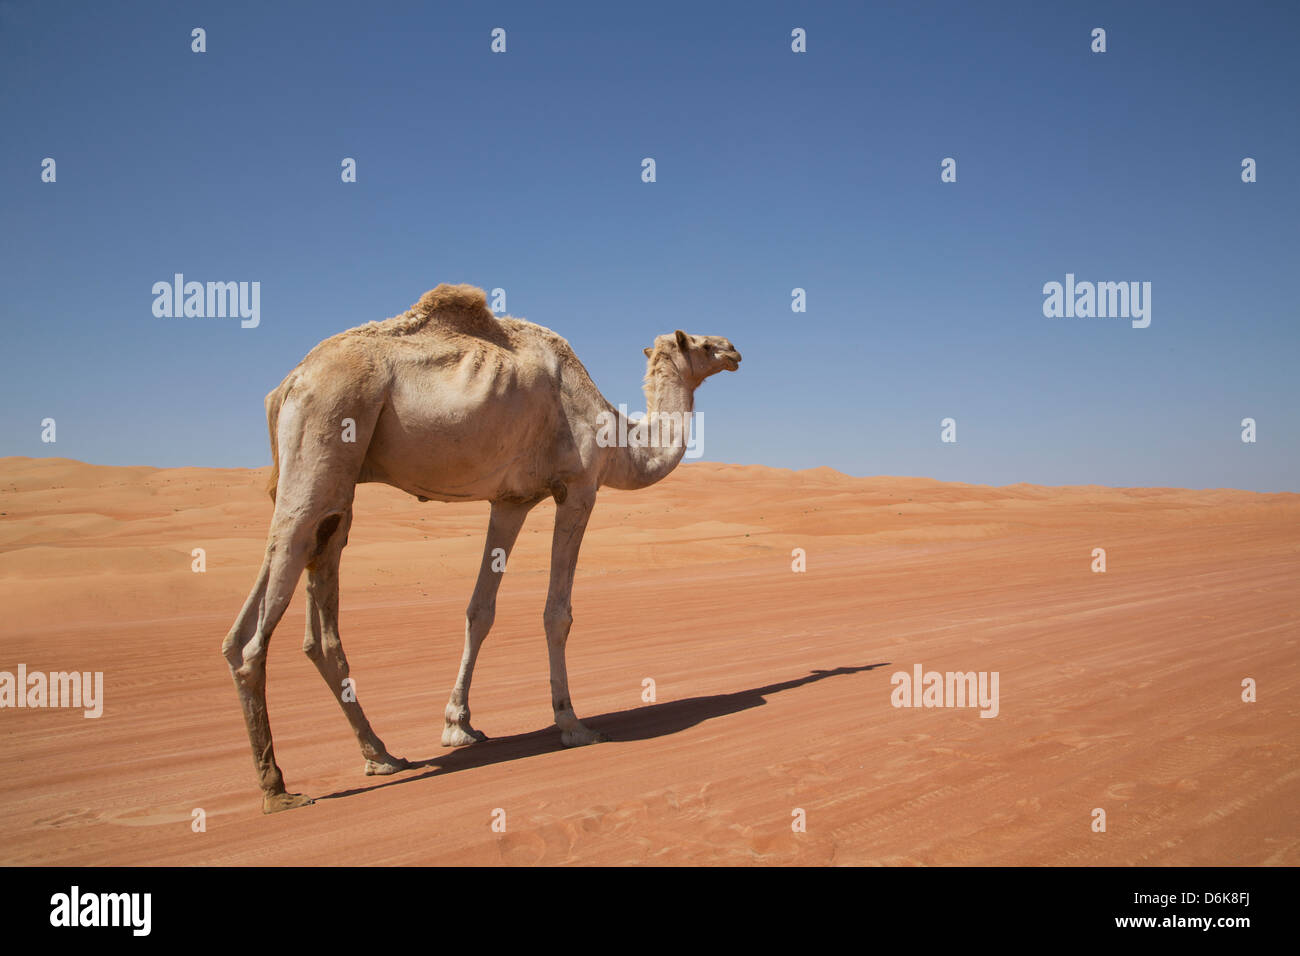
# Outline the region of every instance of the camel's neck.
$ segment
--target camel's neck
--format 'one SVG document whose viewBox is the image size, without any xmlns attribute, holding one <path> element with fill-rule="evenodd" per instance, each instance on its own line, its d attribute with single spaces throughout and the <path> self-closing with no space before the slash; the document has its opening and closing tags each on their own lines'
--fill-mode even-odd
<svg viewBox="0 0 1300 956">
<path fill-rule="evenodd" d="M 679 365 L 680 359 L 670 351 L 656 351 L 648 361 L 644 390 L 647 415 L 642 424 L 618 422 L 620 436 L 626 424 L 627 441 L 609 449 L 611 460 L 603 483 L 619 489 L 638 489 L 654 484 L 670 473 L 680 462 L 686 450 L 691 424 L 695 384 L 690 381 L 687 370 Z"/>
</svg>

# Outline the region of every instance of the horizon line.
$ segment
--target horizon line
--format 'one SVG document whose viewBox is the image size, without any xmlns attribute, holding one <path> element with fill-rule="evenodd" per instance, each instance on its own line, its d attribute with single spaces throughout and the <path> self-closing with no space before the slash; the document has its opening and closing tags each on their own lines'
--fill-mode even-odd
<svg viewBox="0 0 1300 956">
<path fill-rule="evenodd" d="M 854 475 L 827 465 L 822 465 L 801 469 L 758 463 L 699 461 L 682 461 L 677 467 L 713 466 L 788 472 L 792 475 L 806 475 L 812 472 L 831 472 L 835 476 L 855 481 L 887 480 L 932 482 L 936 484 L 996 489 L 1000 490 L 1020 488 L 1071 489 L 1104 489 L 1114 491 L 1140 490 L 1145 491 L 1227 492 L 1256 495 L 1300 495 L 1300 491 L 1261 491 L 1223 486 L 1209 487 L 1193 487 L 1170 485 L 1112 485 L 1094 482 L 1071 484 L 1046 484 L 1022 481 L 1001 485 L 979 482 L 940 479 L 921 475 Z M 141 464 L 131 465 L 106 464 L 61 456 L 38 456 L 9 455 L 0 457 L 0 466 L 10 461 L 43 462 L 62 462 L 94 468 L 149 469 L 156 471 L 195 469 L 214 471 L 257 471 L 271 468 L 270 464 L 254 466 L 162 465 Z M 383 482 L 361 482 L 360 484 L 386 484 Z"/>
</svg>

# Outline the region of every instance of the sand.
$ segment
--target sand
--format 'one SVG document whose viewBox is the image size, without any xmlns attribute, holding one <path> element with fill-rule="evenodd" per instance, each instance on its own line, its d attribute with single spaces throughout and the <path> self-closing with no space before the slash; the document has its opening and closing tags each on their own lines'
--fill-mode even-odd
<svg viewBox="0 0 1300 956">
<path fill-rule="evenodd" d="M 255 578 L 270 515 L 264 470 L 113 468 L 60 459 L 0 458 L 0 671 L 103 671 L 103 717 L 62 709 L 0 709 L 0 862 L 7 864 L 1089 864 L 1210 865 L 1300 863 L 1299 659 L 1300 495 L 1217 490 L 995 487 L 735 465 L 688 464 L 650 490 L 601 493 L 579 564 L 568 669 L 577 713 L 612 742 L 566 751 L 552 726 L 542 616 L 553 504 L 536 508 L 512 557 L 470 697 L 476 727 L 494 739 L 456 751 L 439 747 L 443 711 L 462 654 L 464 613 L 482 545 L 487 505 L 421 504 L 389 487 L 361 486 L 342 571 L 341 632 L 361 702 L 391 752 L 426 764 L 390 778 L 368 777 L 344 716 L 302 650 L 302 589 L 270 645 L 268 695 L 278 759 L 290 788 L 319 798 L 313 806 L 264 817 L 234 687 L 218 648 Z M 927 670 L 999 673 L 998 716 L 969 707 L 892 707 L 893 673 Z M 1094 547 L 1106 549 L 1106 573 L 1092 571 Z M 791 571 L 794 548 L 806 551 L 806 572 Z M 1257 682 L 1257 701 L 1242 701 L 1244 678 Z M 206 572 L 192 571 L 193 549 L 205 549 Z"/>
</svg>

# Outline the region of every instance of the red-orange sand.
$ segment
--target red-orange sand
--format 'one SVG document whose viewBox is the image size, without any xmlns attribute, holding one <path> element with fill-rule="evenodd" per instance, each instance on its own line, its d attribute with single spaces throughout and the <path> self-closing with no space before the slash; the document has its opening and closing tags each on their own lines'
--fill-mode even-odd
<svg viewBox="0 0 1300 956">
<path fill-rule="evenodd" d="M 343 567 L 341 632 L 362 705 L 391 752 L 432 764 L 388 778 L 367 777 L 347 721 L 302 650 L 302 589 L 271 643 L 268 688 L 278 758 L 290 788 L 321 798 L 314 806 L 264 817 L 234 686 L 218 649 L 257 574 L 271 509 L 263 470 L 110 468 L 57 459 L 0 458 L 0 671 L 103 671 L 105 706 L 98 721 L 66 709 L 0 709 L 0 862 L 11 864 L 1300 864 L 1300 656 L 1300 495 L 1215 490 L 998 487 L 690 463 L 650 490 L 601 493 L 580 561 L 568 662 L 576 710 L 613 742 L 562 750 L 552 720 L 542 616 L 553 505 L 537 507 L 512 558 L 470 696 L 475 725 L 494 740 L 455 752 L 439 747 L 443 711 L 463 646 L 463 615 L 481 552 L 487 505 L 422 504 L 388 487 L 361 486 Z M 925 670 L 999 672 L 999 716 L 981 719 L 977 709 L 891 707 L 891 674 Z M 807 573 L 791 572 L 792 548 L 807 551 Z M 1242 679 L 1256 680 L 1258 702 L 1242 702 Z M 191 571 L 193 548 L 206 549 L 206 573 Z M 1107 572 L 1091 572 L 1096 547 L 1106 549 Z M 1092 832 L 1094 807 L 1106 810 L 1106 832 Z M 654 679 L 658 702 L 643 703 L 643 679 Z M 791 832 L 794 809 L 806 811 L 806 833 Z M 206 811 L 206 832 L 192 832 L 193 809 Z M 505 811 L 505 833 L 492 831 L 494 810 Z"/>
</svg>

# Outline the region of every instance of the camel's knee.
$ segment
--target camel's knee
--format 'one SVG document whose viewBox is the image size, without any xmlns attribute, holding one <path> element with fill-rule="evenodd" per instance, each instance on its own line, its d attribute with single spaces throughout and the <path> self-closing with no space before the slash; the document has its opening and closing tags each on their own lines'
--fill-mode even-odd
<svg viewBox="0 0 1300 956">
<path fill-rule="evenodd" d="M 557 636 L 561 639 L 567 635 L 573 620 L 571 610 L 568 606 L 548 604 L 543 614 L 544 626 L 548 637 Z"/>
<path fill-rule="evenodd" d="M 223 640 L 221 647 L 221 653 L 233 670 L 244 665 L 246 660 L 246 650 L 253 642 L 256 637 L 256 618 L 251 618 L 246 620 L 244 616 L 239 620 Z M 258 641 L 259 645 L 263 647 L 264 655 L 264 641 Z"/>
<path fill-rule="evenodd" d="M 253 637 L 257 629 L 261 605 L 265 598 L 269 582 L 270 570 L 270 561 L 265 559 L 256 581 L 232 627 L 221 643 L 221 653 L 232 666 L 238 666 L 242 661 L 243 648 Z"/>
<path fill-rule="evenodd" d="M 472 635 L 483 636 L 490 630 L 493 625 L 495 617 L 495 600 L 478 603 L 471 603 L 466 612 L 466 620 L 468 633 Z"/>
<path fill-rule="evenodd" d="M 240 651 L 234 651 L 227 659 L 233 677 L 239 687 L 257 691 L 265 685 L 267 646 L 264 641 L 256 638 Z"/>
</svg>

